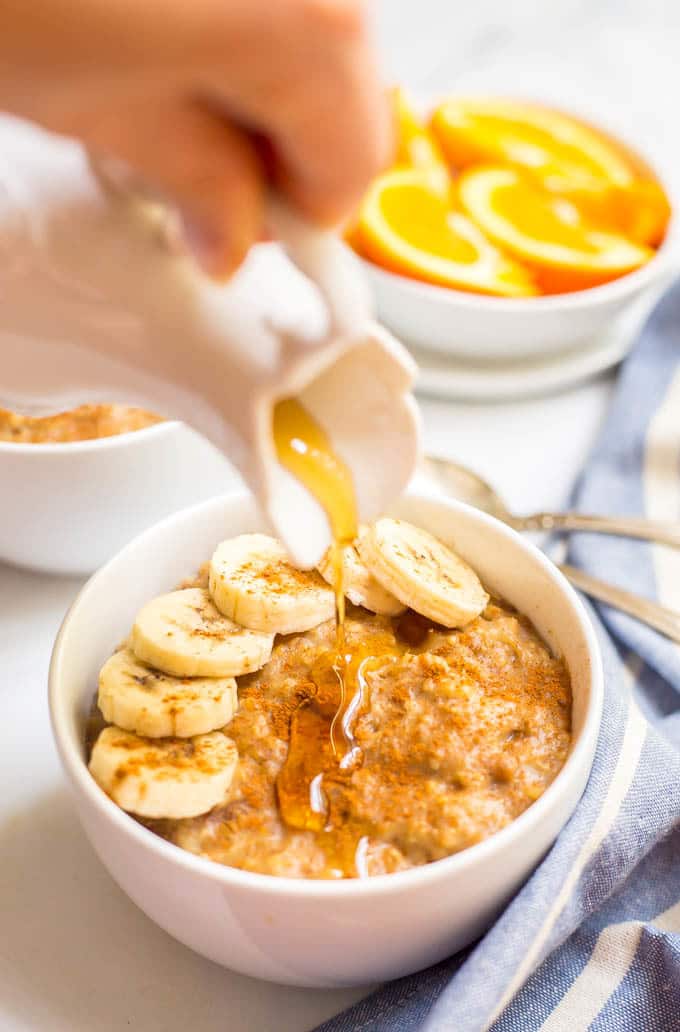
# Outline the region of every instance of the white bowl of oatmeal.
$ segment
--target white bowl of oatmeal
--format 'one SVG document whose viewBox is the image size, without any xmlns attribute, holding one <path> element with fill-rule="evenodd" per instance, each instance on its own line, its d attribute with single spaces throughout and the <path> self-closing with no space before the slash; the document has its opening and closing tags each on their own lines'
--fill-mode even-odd
<svg viewBox="0 0 680 1032">
<path fill-rule="evenodd" d="M 205 439 L 182 423 L 160 421 L 146 412 L 117 405 L 90 405 L 53 417 L 29 421 L 0 408 L 0 481 L 3 493 L 3 514 L 0 523 L 0 561 L 49 573 L 80 576 L 92 573 L 139 533 L 173 511 L 228 490 L 238 479 L 225 459 Z"/>
<path fill-rule="evenodd" d="M 286 677 L 301 680 L 300 663 L 311 662 L 321 629 L 279 638 L 268 667 L 239 680 L 240 709 L 226 729 L 239 748 L 240 795 L 227 797 L 204 820 L 190 817 L 146 826 L 122 810 L 99 786 L 87 769 L 87 725 L 100 669 L 122 640 L 137 647 L 137 631 L 127 640 L 135 615 L 152 599 L 192 577 L 223 539 L 264 530 L 254 500 L 240 492 L 176 514 L 137 538 L 88 582 L 67 615 L 55 646 L 50 673 L 50 704 L 55 738 L 85 830 L 106 868 L 134 902 L 171 935 L 215 962 L 256 977 L 305 986 L 361 984 L 400 976 L 441 959 L 481 935 L 545 853 L 578 803 L 591 768 L 602 706 L 602 668 L 594 631 L 578 597 L 546 557 L 504 525 L 460 503 L 410 493 L 395 506 L 394 515 L 425 529 L 452 546 L 474 569 L 497 601 L 459 634 L 428 627 L 428 639 L 405 644 L 396 665 L 404 676 L 387 687 L 375 680 L 361 739 L 367 758 L 379 756 L 376 731 L 383 730 L 393 768 L 414 761 L 403 807 L 384 779 L 363 784 L 363 818 L 376 818 L 376 841 L 368 844 L 370 868 L 349 873 L 319 865 L 318 833 L 289 833 L 278 819 L 272 779 L 285 761 L 287 733 L 281 706 L 291 689 Z M 432 720 L 459 722 L 466 748 L 456 756 Z M 349 635 L 373 618 L 349 609 Z M 539 753 L 538 740 L 554 742 L 553 754 Z M 511 692 L 523 694 L 519 724 Z M 383 617 L 380 633 L 404 616 Z M 394 705 L 401 706 L 408 720 L 395 720 Z M 466 726 L 477 698 L 477 718 Z M 465 726 L 475 734 L 475 743 L 465 738 Z M 206 590 L 199 579 L 187 590 Z M 507 749 L 499 748 L 501 726 Z"/>
</svg>

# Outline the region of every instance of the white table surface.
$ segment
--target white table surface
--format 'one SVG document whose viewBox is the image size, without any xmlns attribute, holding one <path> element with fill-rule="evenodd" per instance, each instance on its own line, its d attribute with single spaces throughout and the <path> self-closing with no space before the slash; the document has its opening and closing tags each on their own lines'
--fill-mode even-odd
<svg viewBox="0 0 680 1032">
<path fill-rule="evenodd" d="M 0 566 L 0 719 L 3 732 L 0 753 L 0 1028 L 5 1032 L 114 1032 L 127 1028 L 150 1032 L 289 1032 L 307 1030 L 362 995 L 362 991 L 308 991 L 270 985 L 232 974 L 198 957 L 156 928 L 118 889 L 96 859 L 77 823 L 52 745 L 46 705 L 46 676 L 52 640 L 80 582 L 35 575 Z M 677 177 L 677 71 L 673 40 L 679 41 L 680 15 L 672 0 L 648 0 L 643 4 L 597 0 L 478 0 L 470 6 L 453 0 L 385 0 L 378 7 L 379 36 L 389 72 L 422 93 L 450 88 L 525 93 L 572 105 L 633 135 L 667 170 L 672 184 Z M 604 378 L 550 399 L 482 406 L 429 401 L 424 404 L 427 447 L 478 468 L 496 483 L 510 504 L 522 510 L 563 504 L 591 445 L 611 393 L 613 377 Z"/>
</svg>

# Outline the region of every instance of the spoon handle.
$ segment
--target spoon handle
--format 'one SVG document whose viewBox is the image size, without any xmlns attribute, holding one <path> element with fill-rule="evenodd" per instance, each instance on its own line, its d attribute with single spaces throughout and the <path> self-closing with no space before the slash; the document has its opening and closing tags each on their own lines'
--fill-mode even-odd
<svg viewBox="0 0 680 1032">
<path fill-rule="evenodd" d="M 646 540 L 674 547 L 680 547 L 680 523 L 664 522 L 632 517 L 609 517 L 583 514 L 574 512 L 556 513 L 547 513 L 543 512 L 527 516 L 513 517 L 512 523 L 515 529 L 550 531 L 571 530 L 610 534 Z"/>
<path fill-rule="evenodd" d="M 641 621 L 676 642 L 680 643 L 680 614 L 655 602 L 609 584 L 569 565 L 560 565 L 560 570 L 574 586 L 589 596 L 614 607 Z"/>
</svg>

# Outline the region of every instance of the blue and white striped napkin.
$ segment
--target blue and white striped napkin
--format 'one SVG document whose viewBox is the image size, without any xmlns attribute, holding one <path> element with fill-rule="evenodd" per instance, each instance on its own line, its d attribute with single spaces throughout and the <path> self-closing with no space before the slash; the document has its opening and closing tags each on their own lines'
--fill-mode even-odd
<svg viewBox="0 0 680 1032">
<path fill-rule="evenodd" d="M 466 951 L 421 973 L 393 982 L 319 1028 L 318 1032 L 538 1032 L 680 1032 L 680 647 L 627 617 L 603 606 L 595 616 L 605 662 L 605 702 L 600 739 L 591 778 L 580 804 L 549 854 L 484 938 Z M 578 508 L 586 511 L 680 520 L 680 282 L 659 301 L 623 370 L 612 410 L 574 496 Z M 680 610 L 680 551 L 612 537 L 573 534 L 569 560 L 594 574 Z"/>
</svg>

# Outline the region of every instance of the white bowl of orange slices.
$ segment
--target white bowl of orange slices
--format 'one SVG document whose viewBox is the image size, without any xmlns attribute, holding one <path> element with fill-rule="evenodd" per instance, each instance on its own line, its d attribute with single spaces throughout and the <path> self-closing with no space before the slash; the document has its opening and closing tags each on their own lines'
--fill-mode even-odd
<svg viewBox="0 0 680 1032">
<path fill-rule="evenodd" d="M 398 143 L 395 164 L 371 184 L 348 236 L 373 290 L 380 319 L 408 344 L 472 358 L 522 358 L 588 346 L 671 269 L 671 207 L 666 191 L 652 168 L 626 144 L 570 115 L 533 103 L 502 99 L 452 97 L 441 102 L 427 119 L 420 119 L 399 89 L 394 93 Z"/>
</svg>

